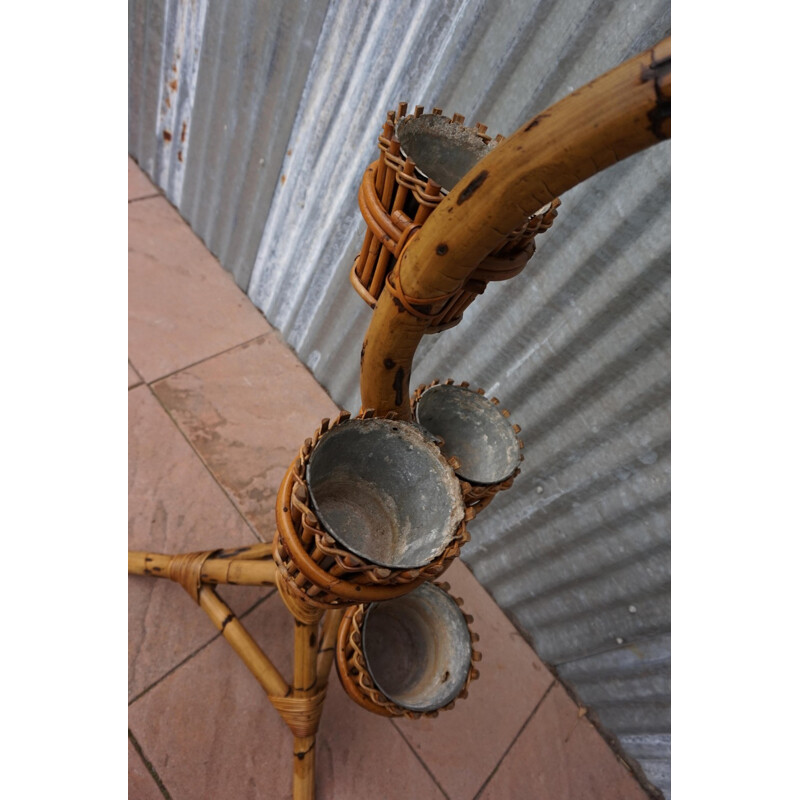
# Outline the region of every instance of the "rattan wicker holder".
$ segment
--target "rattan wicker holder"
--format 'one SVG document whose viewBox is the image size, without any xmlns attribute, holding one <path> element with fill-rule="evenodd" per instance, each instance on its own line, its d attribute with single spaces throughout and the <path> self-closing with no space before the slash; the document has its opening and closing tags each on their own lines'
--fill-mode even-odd
<svg viewBox="0 0 800 800">
<path fill-rule="evenodd" d="M 390 276 L 403 251 L 448 192 L 420 170 L 414 160 L 404 153 L 395 131 L 406 120 L 407 104 L 402 102 L 396 111 L 389 111 L 378 141 L 379 158 L 367 167 L 359 189 L 358 202 L 367 227 L 361 250 L 351 269 L 350 281 L 359 294 L 373 309 L 385 286 L 402 301 L 406 299 L 395 277 Z M 534 237 L 552 227 L 560 201 L 557 197 L 530 217 L 527 224 L 512 231 L 475 269 L 463 288 L 448 298 L 443 308 L 431 318 L 426 333 L 437 333 L 458 324 L 465 310 L 491 281 L 507 280 L 519 274 L 535 251 Z M 465 126 L 462 114 L 442 118 L 463 133 L 483 142 L 488 150 L 503 139 L 502 134 L 491 139 L 486 133 L 487 127 L 480 122 L 470 128 Z M 424 107 L 416 106 L 412 118 L 419 119 L 424 113 Z M 442 116 L 442 110 L 434 107 L 431 115 Z"/>
<path fill-rule="evenodd" d="M 349 697 L 366 710 L 382 716 L 416 719 L 422 717 L 435 718 L 440 711 L 453 709 L 457 699 L 465 699 L 468 695 L 468 688 L 471 682 L 479 677 L 479 672 L 475 665 L 481 660 L 481 653 L 472 646 L 470 656 L 470 664 L 466 672 L 466 678 L 456 698 L 437 709 L 421 712 L 410 710 L 395 703 L 380 691 L 369 672 L 362 645 L 362 633 L 367 605 L 359 605 L 349 608 L 345 613 L 339 626 L 336 648 L 336 665 L 341 684 Z M 473 617 L 461 611 L 467 626 L 471 643 L 479 642 L 479 635 L 472 630 Z M 435 582 L 435 586 L 449 594 L 450 585 L 445 582 Z M 449 595 L 458 607 L 463 606 L 463 599 Z"/>
<path fill-rule="evenodd" d="M 360 603 L 387 600 L 403 595 L 426 581 L 439 577 L 459 554 L 461 547 L 470 539 L 465 523 L 474 517 L 474 512 L 467 508 L 451 539 L 437 557 L 421 568 L 393 569 L 372 563 L 341 545 L 325 529 L 311 506 L 306 475 L 311 456 L 323 436 L 352 417 L 348 412 L 342 412 L 335 420 L 323 420 L 313 437 L 305 441 L 299 453 L 290 466 L 279 489 L 276 506 L 277 529 L 274 541 L 273 556 L 283 584 L 282 590 L 301 604 L 318 608 L 334 608 Z M 352 419 L 373 419 L 375 413 L 366 409 Z"/>
</svg>

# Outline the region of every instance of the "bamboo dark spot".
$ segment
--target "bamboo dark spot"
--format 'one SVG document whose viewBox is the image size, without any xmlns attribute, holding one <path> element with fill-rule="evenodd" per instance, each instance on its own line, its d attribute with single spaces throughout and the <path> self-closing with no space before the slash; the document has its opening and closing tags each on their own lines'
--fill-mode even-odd
<svg viewBox="0 0 800 800">
<path fill-rule="evenodd" d="M 162 570 L 162 568 L 157 566 L 153 566 L 152 569 L 156 572 L 161 572 Z"/>
<path fill-rule="evenodd" d="M 655 106 L 648 111 L 647 116 L 651 123 L 648 129 L 660 140 L 669 139 L 668 135 L 663 129 L 663 123 L 671 118 L 671 98 L 664 95 L 661 89 L 661 80 L 669 75 L 671 70 L 671 55 L 657 61 L 653 52 L 653 58 L 649 67 L 642 67 L 641 80 L 643 84 L 652 80 L 655 93 Z"/>
<path fill-rule="evenodd" d="M 310 752 L 314 747 L 316 742 L 312 742 L 312 743 L 307 750 L 297 753 L 295 753 L 295 757 L 299 760 L 303 760 L 306 754 Z"/>
<path fill-rule="evenodd" d="M 539 125 L 541 120 L 550 116 L 550 114 L 543 113 L 536 116 L 524 129 L 526 132 Z"/>
<path fill-rule="evenodd" d="M 489 174 L 488 170 L 482 170 L 468 185 L 460 194 L 457 200 L 457 204 L 460 205 L 469 199 L 485 181 Z"/>
<path fill-rule="evenodd" d="M 446 243 L 441 243 L 436 247 L 436 251 L 437 255 L 445 255 L 448 251 L 448 247 Z"/>
<path fill-rule="evenodd" d="M 395 362 L 390 358 L 386 358 L 383 363 L 386 369 L 389 370 L 393 369 L 395 366 Z"/>
<path fill-rule="evenodd" d="M 402 366 L 397 369 L 393 383 L 393 388 L 395 391 L 395 406 L 402 406 L 403 398 L 404 381 L 405 373 Z"/>
</svg>

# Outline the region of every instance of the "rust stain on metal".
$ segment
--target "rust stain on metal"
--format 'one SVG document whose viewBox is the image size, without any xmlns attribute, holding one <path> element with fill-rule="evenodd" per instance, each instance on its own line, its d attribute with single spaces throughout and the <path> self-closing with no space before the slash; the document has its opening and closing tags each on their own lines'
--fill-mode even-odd
<svg viewBox="0 0 800 800">
<path fill-rule="evenodd" d="M 177 79 L 172 79 L 174 80 L 170 81 L 169 86 L 173 91 L 177 91 L 178 85 Z"/>
<path fill-rule="evenodd" d="M 172 135 L 170 131 L 166 130 L 163 131 L 163 136 L 164 140 L 168 142 L 172 140 Z"/>
<path fill-rule="evenodd" d="M 187 123 L 185 120 L 182 125 L 182 127 L 180 139 L 181 142 L 185 142 L 186 137 Z"/>
<path fill-rule="evenodd" d="M 469 199 L 485 181 L 489 174 L 487 170 L 483 170 L 478 174 L 460 194 L 457 200 L 457 204 L 460 205 Z"/>
<path fill-rule="evenodd" d="M 281 185 L 284 185 L 286 181 L 286 176 L 287 175 L 283 174 L 280 179 Z"/>
<path fill-rule="evenodd" d="M 180 162 L 184 161 L 183 160 L 182 151 L 179 150 L 177 154 L 177 157 Z"/>
</svg>

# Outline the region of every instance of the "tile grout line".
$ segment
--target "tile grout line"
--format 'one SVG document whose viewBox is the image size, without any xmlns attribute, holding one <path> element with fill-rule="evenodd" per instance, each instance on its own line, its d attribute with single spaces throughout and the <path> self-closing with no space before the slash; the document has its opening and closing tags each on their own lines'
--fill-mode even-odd
<svg viewBox="0 0 800 800">
<path fill-rule="evenodd" d="M 450 800 L 449 796 L 442 787 L 429 767 L 408 740 L 398 726 L 395 720 L 391 719 L 390 721 L 392 725 L 401 737 L 416 758 L 420 763 L 431 778 L 446 800 Z"/>
<path fill-rule="evenodd" d="M 169 420 L 189 446 L 192 452 L 197 458 L 212 480 L 219 488 L 238 516 L 244 523 L 254 537 L 257 543 L 269 543 L 263 541 L 249 520 L 245 517 L 243 512 L 234 499 L 225 487 L 217 478 L 214 472 L 193 444 L 191 440 L 171 414 L 169 410 L 163 403 L 151 385 L 144 383 L 158 404 L 166 414 Z"/>
<path fill-rule="evenodd" d="M 499 769 L 504 760 L 537 712 L 553 688 L 558 682 L 554 679 L 535 706 L 533 710 L 502 755 L 495 766 L 472 800 L 478 800 L 485 790 Z"/>
<path fill-rule="evenodd" d="M 233 345 L 222 350 L 175 369 L 171 372 L 156 377 L 151 380 L 145 380 L 148 386 L 152 386 L 154 384 L 172 377 L 184 371 L 200 365 L 212 359 L 226 354 L 246 345 L 252 344 L 264 337 L 277 332 L 260 312 L 263 319 L 269 327 L 269 330 L 256 336 Z M 245 298 L 249 300 L 245 293 Z"/>
<path fill-rule="evenodd" d="M 154 780 L 165 800 L 171 800 L 171 797 L 163 782 L 151 762 L 147 759 L 142 750 L 141 746 L 134 736 L 131 730 L 128 729 L 129 739 L 148 772 Z"/>
<path fill-rule="evenodd" d="M 222 637 L 222 632 L 218 630 L 211 638 L 188 655 L 136 695 L 128 703 L 129 708 L 136 702 L 201 652 Z M 277 591 L 273 587 L 266 595 L 255 602 L 252 606 L 236 616 L 240 621 L 246 617 L 260 605 L 270 598 Z"/>
<path fill-rule="evenodd" d="M 128 200 L 128 204 L 144 200 L 150 199 L 161 196 L 161 192 L 156 192 L 156 193 L 139 197 L 133 198 Z"/>
</svg>

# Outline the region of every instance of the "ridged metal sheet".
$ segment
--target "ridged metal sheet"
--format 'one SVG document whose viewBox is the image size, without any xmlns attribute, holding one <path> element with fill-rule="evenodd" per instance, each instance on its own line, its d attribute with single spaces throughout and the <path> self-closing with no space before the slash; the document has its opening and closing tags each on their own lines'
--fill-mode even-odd
<svg viewBox="0 0 800 800">
<path fill-rule="evenodd" d="M 365 231 L 355 198 L 363 170 L 377 155 L 376 138 L 386 111 L 401 101 L 457 111 L 507 136 L 535 113 L 668 34 L 670 9 L 666 0 L 498 2 L 423 0 L 393 2 L 245 2 L 229 4 L 132 0 L 130 7 L 130 152 L 159 185 L 343 408 L 358 408 L 359 351 L 370 313 L 346 278 Z M 669 643 L 670 613 L 669 500 L 669 333 L 670 147 L 667 142 L 617 165 L 566 194 L 555 226 L 538 239 L 538 251 L 522 275 L 507 284 L 492 284 L 455 329 L 423 340 L 412 377 L 414 384 L 451 376 L 495 393 L 524 430 L 526 461 L 512 491 L 501 494 L 470 528 L 474 539 L 463 555 L 476 576 L 647 776 L 669 796 Z"/>
</svg>

